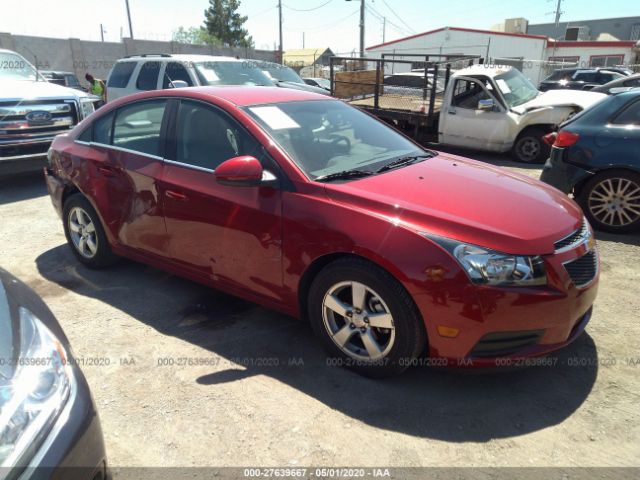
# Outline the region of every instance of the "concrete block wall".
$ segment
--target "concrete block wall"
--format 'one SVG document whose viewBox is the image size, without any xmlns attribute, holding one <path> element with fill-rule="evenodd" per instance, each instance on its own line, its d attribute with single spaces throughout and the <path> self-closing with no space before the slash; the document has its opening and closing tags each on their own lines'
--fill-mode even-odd
<svg viewBox="0 0 640 480">
<path fill-rule="evenodd" d="M 126 38 L 120 43 L 88 41 L 73 38 L 67 39 L 14 35 L 10 33 L 0 32 L 0 48 L 16 51 L 33 64 L 37 63 L 40 70 L 52 70 L 71 71 L 75 73 L 82 84 L 85 84 L 84 75 L 88 72 L 98 78 L 106 79 L 115 61 L 127 55 L 161 53 L 172 53 L 218 55 L 271 61 L 275 61 L 277 52 L 266 50 L 259 50 L 240 48 L 220 47 L 205 45 L 191 45 L 172 42 L 141 40 Z"/>
</svg>

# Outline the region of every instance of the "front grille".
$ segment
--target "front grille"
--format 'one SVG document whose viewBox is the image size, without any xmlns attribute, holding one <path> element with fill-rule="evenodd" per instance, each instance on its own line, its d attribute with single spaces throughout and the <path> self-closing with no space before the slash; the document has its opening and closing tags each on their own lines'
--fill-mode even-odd
<svg viewBox="0 0 640 480">
<path fill-rule="evenodd" d="M 565 263 L 564 266 L 571 278 L 575 286 L 580 287 L 586 286 L 588 284 L 594 279 L 597 273 L 598 258 L 596 251 L 591 251 L 579 258 L 570 262 Z"/>
<path fill-rule="evenodd" d="M 499 332 L 490 333 L 482 337 L 470 352 L 469 356 L 474 357 L 498 357 L 512 355 L 525 348 L 537 344 L 544 333 L 544 330 L 533 330 L 531 331 Z"/>
<path fill-rule="evenodd" d="M 43 133 L 70 129 L 79 122 L 79 114 L 75 101 L 59 99 L 60 100 L 29 100 L 9 102 L 0 102 L 0 131 L 4 131 L 8 134 L 14 133 L 21 134 L 34 132 Z M 41 110 L 49 113 L 51 120 L 42 124 L 32 123 L 26 119 L 28 113 Z"/>
<path fill-rule="evenodd" d="M 580 228 L 566 237 L 558 241 L 554 245 L 556 251 L 574 246 L 581 242 L 585 239 L 590 235 L 589 227 L 585 219 L 581 228 Z"/>
</svg>

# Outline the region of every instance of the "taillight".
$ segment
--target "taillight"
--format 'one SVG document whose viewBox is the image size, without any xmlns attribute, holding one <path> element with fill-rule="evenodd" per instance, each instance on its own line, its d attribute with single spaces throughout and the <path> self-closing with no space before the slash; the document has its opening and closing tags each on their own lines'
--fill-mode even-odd
<svg viewBox="0 0 640 480">
<path fill-rule="evenodd" d="M 562 130 L 558 133 L 553 145 L 554 147 L 563 148 L 571 146 L 577 143 L 580 137 L 578 134 L 568 131 Z"/>
<path fill-rule="evenodd" d="M 547 144 L 551 146 L 554 144 L 557 136 L 557 132 L 553 132 L 548 134 L 543 137 L 543 141 Z"/>
</svg>

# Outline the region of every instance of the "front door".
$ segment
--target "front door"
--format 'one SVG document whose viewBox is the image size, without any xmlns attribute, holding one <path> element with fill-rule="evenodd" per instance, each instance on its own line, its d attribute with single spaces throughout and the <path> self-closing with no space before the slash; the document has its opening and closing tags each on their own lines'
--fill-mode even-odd
<svg viewBox="0 0 640 480">
<path fill-rule="evenodd" d="M 172 258 L 184 267 L 207 280 L 224 284 L 270 298 L 279 298 L 282 282 L 281 253 L 281 193 L 278 188 L 263 186 L 225 186 L 216 182 L 213 172 L 224 160 L 241 155 L 252 155 L 264 162 L 262 146 L 226 113 L 211 105 L 191 100 L 181 100 L 175 124 L 175 143 L 168 153 L 160 185 L 164 206 L 165 219 Z"/>
<path fill-rule="evenodd" d="M 505 144 L 509 144 L 509 118 L 504 108 L 480 80 L 466 77 L 457 77 L 455 83 L 449 107 L 441 112 L 439 125 L 441 142 L 449 145 L 493 151 L 503 151 L 510 146 Z M 481 100 L 493 100 L 495 107 L 494 111 L 480 110 L 479 105 Z"/>
</svg>

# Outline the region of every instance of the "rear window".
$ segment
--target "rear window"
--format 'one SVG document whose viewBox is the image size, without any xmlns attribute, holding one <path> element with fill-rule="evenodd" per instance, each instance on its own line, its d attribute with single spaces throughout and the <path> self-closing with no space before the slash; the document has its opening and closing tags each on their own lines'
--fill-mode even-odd
<svg viewBox="0 0 640 480">
<path fill-rule="evenodd" d="M 112 112 L 96 120 L 93 125 L 93 142 L 108 145 L 111 143 L 111 137 L 113 122 L 114 113 Z"/>
<path fill-rule="evenodd" d="M 616 116 L 612 123 L 619 125 L 632 125 L 636 126 L 640 125 L 640 101 L 636 101 L 628 106 L 624 108 L 620 114 Z"/>
<path fill-rule="evenodd" d="M 553 73 L 548 77 L 544 80 L 547 81 L 556 81 L 564 79 L 569 79 L 571 76 L 575 71 L 573 70 L 558 70 Z"/>
<path fill-rule="evenodd" d="M 118 62 L 114 67 L 109 76 L 107 83 L 107 87 L 118 88 L 122 88 L 126 87 L 135 68 L 137 62 Z"/>
</svg>

